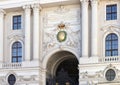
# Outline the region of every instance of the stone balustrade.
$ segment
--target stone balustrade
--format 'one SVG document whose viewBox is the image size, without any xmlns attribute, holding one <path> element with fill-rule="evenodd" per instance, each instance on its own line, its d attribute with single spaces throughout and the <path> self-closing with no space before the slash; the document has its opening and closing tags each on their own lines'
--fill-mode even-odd
<svg viewBox="0 0 120 85">
<path fill-rule="evenodd" d="M 2 66 L 2 68 L 7 68 L 5 69 L 10 68 L 18 68 L 22 67 L 22 64 L 20 63 L 3 63 Z"/>
<path fill-rule="evenodd" d="M 103 59 L 103 57 L 98 60 L 101 62 L 119 62 L 120 61 L 120 57 L 118 56 L 113 56 L 109 57 L 104 57 Z"/>
</svg>

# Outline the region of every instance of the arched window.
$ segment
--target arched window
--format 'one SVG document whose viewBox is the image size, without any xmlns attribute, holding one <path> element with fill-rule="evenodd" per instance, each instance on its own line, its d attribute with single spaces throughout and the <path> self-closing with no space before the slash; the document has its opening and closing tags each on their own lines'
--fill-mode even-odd
<svg viewBox="0 0 120 85">
<path fill-rule="evenodd" d="M 105 56 L 118 56 L 118 36 L 116 34 L 112 33 L 106 36 L 105 45 Z"/>
<path fill-rule="evenodd" d="M 17 41 L 18 42 L 13 43 L 12 48 L 12 62 L 21 62 L 22 60 L 22 47 L 21 43 Z"/>
<path fill-rule="evenodd" d="M 16 81 L 16 77 L 12 74 L 8 76 L 8 81 L 9 85 L 14 85 Z"/>
</svg>

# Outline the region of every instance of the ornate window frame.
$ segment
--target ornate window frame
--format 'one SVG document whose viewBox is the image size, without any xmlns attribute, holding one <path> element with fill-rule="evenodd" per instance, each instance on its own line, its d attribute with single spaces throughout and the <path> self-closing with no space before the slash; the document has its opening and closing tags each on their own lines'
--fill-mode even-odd
<svg viewBox="0 0 120 85">
<path fill-rule="evenodd" d="M 115 33 L 118 37 L 118 56 L 120 56 L 120 51 L 119 53 L 120 49 L 120 28 L 113 25 L 109 25 L 111 26 L 106 26 L 102 28 L 103 33 L 104 31 L 103 35 L 103 39 L 101 43 L 102 43 L 102 56 L 105 57 L 105 42 L 106 36 L 110 34 L 111 33 Z"/>
<path fill-rule="evenodd" d="M 18 76 L 15 72 L 11 71 L 8 73 L 7 73 L 6 77 L 5 75 L 6 84 L 9 85 L 8 81 L 8 77 L 12 74 L 15 76 L 16 80 L 15 85 L 16 85 L 16 84 L 18 81 Z"/>
<path fill-rule="evenodd" d="M 112 48 L 113 44 L 113 41 L 117 41 L 117 46 L 118 44 L 119 46 L 118 39 L 118 35 L 115 33 L 108 33 L 110 34 L 106 35 L 105 40 L 105 57 L 109 57 L 109 53 L 107 56 L 106 52 L 110 52 L 111 56 L 113 56 L 112 53 L 113 51 L 117 51 L 117 55 L 115 56 L 118 56 L 118 46 L 117 47 L 116 49 Z M 110 46 L 112 47 L 109 49 L 106 48 L 106 43 L 108 42 L 112 44 Z M 116 36 L 116 40 L 113 39 L 113 38 L 110 40 L 106 39 L 110 36 L 111 38 L 113 34 L 114 35 Z M 108 44 L 107 43 L 107 45 L 108 45 Z"/>
<path fill-rule="evenodd" d="M 22 47 L 23 49 L 21 42 L 17 41 L 13 43 L 11 49 L 12 53 L 10 54 L 12 54 L 12 58 L 11 62 L 13 63 L 22 62 Z M 21 50 L 21 55 L 20 56 L 18 55 L 19 53 L 18 49 L 19 50 Z M 15 57 L 13 54 L 13 50 L 15 50 Z M 13 58 L 15 58 L 15 61 L 13 61 Z M 19 61 L 19 59 L 20 57 L 21 61 Z"/>
<path fill-rule="evenodd" d="M 22 46 L 22 63 L 24 59 L 24 46 L 23 41 L 19 40 L 13 40 L 10 44 L 10 61 L 8 62 L 12 63 L 12 45 L 16 42 L 20 42 Z M 18 63 L 20 63 L 19 61 Z M 16 63 L 17 63 L 17 62 L 16 61 Z"/>
<path fill-rule="evenodd" d="M 104 71 L 104 78 L 105 82 L 114 82 L 117 81 L 118 77 L 118 69 L 114 68 L 116 67 L 111 64 L 110 64 L 104 69 L 103 73 Z M 110 81 L 107 80 L 106 77 L 106 72 L 111 69 L 114 70 L 115 74 L 115 76 L 114 80 Z"/>
</svg>

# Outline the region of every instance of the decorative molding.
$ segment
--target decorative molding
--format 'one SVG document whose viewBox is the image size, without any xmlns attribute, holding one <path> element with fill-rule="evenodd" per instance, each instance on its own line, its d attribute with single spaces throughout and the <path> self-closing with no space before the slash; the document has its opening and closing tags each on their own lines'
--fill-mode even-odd
<svg viewBox="0 0 120 85">
<path fill-rule="evenodd" d="M 24 35 L 18 34 L 11 34 L 13 35 L 9 35 L 8 38 L 10 40 L 16 40 L 16 41 L 20 39 L 21 40 L 22 40 L 26 37 Z"/>
<path fill-rule="evenodd" d="M 114 32 L 115 31 L 120 32 L 120 27 L 115 25 L 108 25 L 103 27 L 102 26 L 101 31 L 106 32 Z"/>
<path fill-rule="evenodd" d="M 16 78 L 16 82 L 18 82 L 18 75 L 12 70 L 10 70 L 4 78 L 5 78 L 4 84 L 5 82 L 6 84 L 7 85 L 8 85 L 8 79 L 9 75 L 13 74 Z"/>
<path fill-rule="evenodd" d="M 80 73 L 80 79 L 83 79 L 88 78 L 88 72 L 87 71 L 85 72 Z"/>
<path fill-rule="evenodd" d="M 36 75 L 33 75 L 29 76 L 25 77 L 27 76 L 18 76 L 18 82 L 33 82 L 38 81 L 37 77 L 39 76 Z"/>
<path fill-rule="evenodd" d="M 70 11 L 70 9 L 65 8 L 65 6 L 60 5 L 54 12 L 58 14 L 61 14 L 66 13 Z"/>
</svg>

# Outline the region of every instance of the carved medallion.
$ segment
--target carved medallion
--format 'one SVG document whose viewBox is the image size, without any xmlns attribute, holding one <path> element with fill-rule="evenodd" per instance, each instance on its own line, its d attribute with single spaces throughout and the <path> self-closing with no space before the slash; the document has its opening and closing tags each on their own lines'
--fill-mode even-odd
<svg viewBox="0 0 120 85">
<path fill-rule="evenodd" d="M 65 31 L 59 31 L 57 35 L 57 38 L 59 42 L 62 42 L 66 40 L 67 34 Z"/>
<path fill-rule="evenodd" d="M 67 32 L 63 30 L 66 28 L 65 24 L 64 24 L 61 22 L 58 26 L 59 32 L 57 34 L 57 40 L 60 42 L 62 42 L 66 40 L 67 36 Z"/>
</svg>

